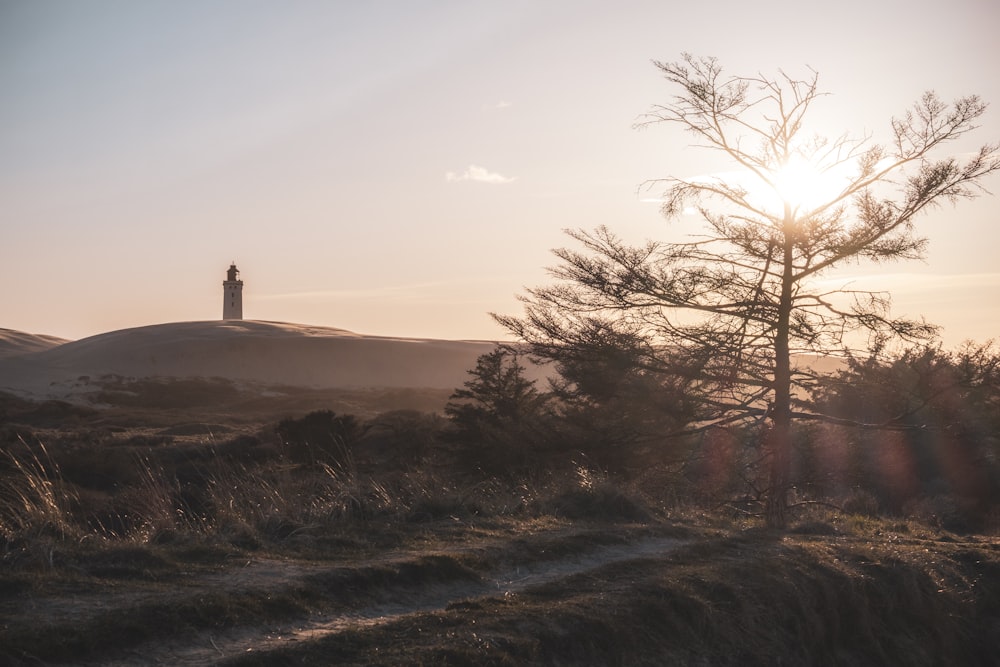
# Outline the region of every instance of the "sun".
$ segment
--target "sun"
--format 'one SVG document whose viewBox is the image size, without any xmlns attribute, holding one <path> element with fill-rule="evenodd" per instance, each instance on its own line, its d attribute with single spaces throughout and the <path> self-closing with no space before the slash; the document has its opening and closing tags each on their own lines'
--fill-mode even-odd
<svg viewBox="0 0 1000 667">
<path fill-rule="evenodd" d="M 751 207 L 769 216 L 782 217 L 787 203 L 795 217 L 807 216 L 821 207 L 841 197 L 846 189 L 857 177 L 859 165 L 848 160 L 826 163 L 818 159 L 811 159 L 807 154 L 796 152 L 781 164 L 770 169 L 753 172 L 749 170 L 715 172 L 708 175 L 691 178 L 689 182 L 716 186 L 731 187 L 742 192 L 745 202 Z M 686 208 L 684 213 L 697 214 L 697 208 Z"/>
<path fill-rule="evenodd" d="M 772 175 L 775 192 L 783 202 L 787 202 L 794 208 L 810 208 L 821 203 L 826 199 L 831 189 L 830 183 L 818 166 L 806 159 L 796 155 L 782 166 Z"/>
<path fill-rule="evenodd" d="M 816 208 L 836 198 L 841 193 L 848 176 L 844 171 L 849 165 L 824 166 L 796 152 L 778 168 L 768 173 L 765 178 L 761 178 L 759 196 L 765 200 L 768 207 L 780 212 L 787 203 L 794 212 L 808 211 Z"/>
</svg>

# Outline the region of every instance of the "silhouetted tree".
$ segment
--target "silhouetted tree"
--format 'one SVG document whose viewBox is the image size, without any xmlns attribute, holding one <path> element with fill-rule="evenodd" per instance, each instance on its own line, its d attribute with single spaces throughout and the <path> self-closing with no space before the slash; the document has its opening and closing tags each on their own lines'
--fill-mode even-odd
<svg viewBox="0 0 1000 667">
<path fill-rule="evenodd" d="M 699 401 L 697 417 L 703 426 L 756 420 L 767 423 L 765 442 L 770 453 L 769 486 L 765 511 L 769 526 L 784 526 L 790 468 L 792 418 L 818 415 L 793 409 L 794 387 L 809 387 L 810 373 L 791 364 L 796 353 L 834 353 L 850 345 L 850 332 L 867 331 L 870 340 L 929 338 L 936 329 L 924 322 L 890 317 L 888 294 L 823 287 L 816 280 L 836 267 L 864 260 L 879 262 L 921 257 L 927 242 L 913 231 L 915 217 L 937 203 L 975 196 L 984 177 L 1000 168 L 997 145 L 985 145 L 963 161 L 936 151 L 969 133 L 987 106 L 975 96 L 963 97 L 949 106 L 928 92 L 903 116 L 891 120 L 889 141 L 883 145 L 845 135 L 832 139 L 805 134 L 808 114 L 821 95 L 816 72 L 802 80 L 785 75 L 731 76 L 713 58 L 699 59 L 685 54 L 681 62 L 656 64 L 676 93 L 668 104 L 653 107 L 639 126 L 670 122 L 693 134 L 698 146 L 723 154 L 741 174 L 664 179 L 664 215 L 674 219 L 690 209 L 701 214 L 706 233 L 688 242 L 653 242 L 632 246 L 606 228 L 568 233 L 583 249 L 554 251 L 561 262 L 551 271 L 559 283 L 527 291 L 523 317 L 499 316 L 497 320 L 529 345 L 533 353 L 560 362 L 572 354 L 581 332 L 596 328 L 643 339 L 641 364 L 646 371 L 686 378 L 690 397 Z M 826 179 L 832 189 L 818 201 L 808 195 L 807 172 Z"/>
<path fill-rule="evenodd" d="M 980 345 L 968 343 L 951 353 L 935 345 L 917 346 L 887 358 L 875 354 L 863 359 L 850 359 L 847 367 L 821 382 L 815 397 L 817 409 L 839 420 L 829 436 L 846 445 L 852 465 L 850 483 L 865 486 L 893 510 L 921 495 L 947 495 L 957 500 L 968 519 L 982 514 L 1000 500 L 1000 355 L 991 343 Z"/>
<path fill-rule="evenodd" d="M 561 436 L 569 447 L 585 455 L 596 466 L 616 470 L 645 465 L 653 454 L 659 463 L 681 463 L 687 459 L 681 440 L 670 455 L 661 448 L 663 432 L 680 431 L 691 419 L 692 407 L 686 397 L 688 381 L 680 376 L 649 373 L 643 365 L 648 341 L 623 331 L 610 330 L 595 322 L 591 328 L 580 331 L 572 347 L 568 347 L 556 365 L 559 377 L 551 382 L 551 389 L 559 407 Z"/>
<path fill-rule="evenodd" d="M 525 466 L 543 437 L 541 422 L 548 413 L 548 396 L 537 391 L 534 380 L 528 379 L 517 353 L 501 346 L 479 357 L 475 368 L 467 372 L 473 377 L 453 393 L 445 407 L 445 413 L 456 427 L 455 436 L 461 441 L 471 447 L 475 458 L 487 468 L 510 470 Z"/>
</svg>

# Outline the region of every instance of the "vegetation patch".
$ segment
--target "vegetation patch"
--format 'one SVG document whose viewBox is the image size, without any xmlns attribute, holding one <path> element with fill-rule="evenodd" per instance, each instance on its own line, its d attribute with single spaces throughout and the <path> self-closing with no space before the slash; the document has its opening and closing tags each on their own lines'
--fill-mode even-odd
<svg viewBox="0 0 1000 667">
<path fill-rule="evenodd" d="M 370 627 L 356 628 L 259 654 L 250 653 L 226 662 L 235 665 L 292 664 L 335 659 L 338 664 L 423 664 L 442 659 L 456 665 L 569 664 L 938 664 L 943 659 L 961 664 L 988 665 L 994 661 L 996 610 L 973 601 L 969 595 L 1000 563 L 994 547 L 974 547 L 981 565 L 973 566 L 961 552 L 935 551 L 932 559 L 926 556 L 929 543 L 922 541 L 894 555 L 880 548 L 872 549 L 860 534 L 832 547 L 823 542 L 758 531 L 704 542 L 657 557 L 616 563 L 508 596 L 476 598 L 432 612 L 406 615 Z"/>
</svg>

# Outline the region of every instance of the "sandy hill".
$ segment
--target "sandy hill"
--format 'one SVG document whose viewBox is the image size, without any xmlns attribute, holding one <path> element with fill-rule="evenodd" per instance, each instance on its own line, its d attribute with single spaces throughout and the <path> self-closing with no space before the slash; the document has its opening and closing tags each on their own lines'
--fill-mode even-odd
<svg viewBox="0 0 1000 667">
<path fill-rule="evenodd" d="M 269 384 L 336 388 L 399 387 L 455 388 L 468 379 L 467 370 L 473 368 L 478 356 L 493 349 L 493 342 L 394 338 L 361 335 L 340 329 L 273 322 L 240 320 L 173 323 L 120 330 L 44 348 L 40 341 L 31 352 L 32 340 L 53 340 L 11 332 L 3 338 L 5 347 L 22 350 L 0 359 L 0 390 L 31 394 L 58 394 L 57 388 L 69 386 L 84 375 L 94 379 L 110 374 L 128 377 L 218 377 Z"/>
<path fill-rule="evenodd" d="M 22 355 L 45 350 L 69 342 L 65 339 L 52 336 L 26 333 L 8 329 L 0 328 L 0 359 Z"/>
</svg>

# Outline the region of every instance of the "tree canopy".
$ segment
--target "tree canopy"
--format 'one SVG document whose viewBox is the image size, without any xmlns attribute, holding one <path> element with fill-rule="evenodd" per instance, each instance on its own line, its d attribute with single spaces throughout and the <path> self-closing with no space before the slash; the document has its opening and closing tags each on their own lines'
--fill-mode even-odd
<svg viewBox="0 0 1000 667">
<path fill-rule="evenodd" d="M 998 144 L 987 144 L 961 158 L 946 149 L 973 130 L 987 105 L 974 95 L 947 104 L 929 91 L 900 116 L 890 119 L 888 139 L 882 143 L 846 134 L 830 138 L 809 132 L 810 113 L 823 96 L 816 71 L 801 79 L 785 74 L 728 75 L 715 59 L 684 55 L 680 62 L 656 63 L 675 95 L 667 103 L 653 106 L 637 125 L 671 124 L 691 134 L 697 147 L 724 154 L 734 171 L 691 178 L 669 176 L 646 184 L 663 188 L 663 213 L 670 220 L 694 211 L 702 219 L 705 232 L 684 242 L 649 241 L 639 246 L 625 242 L 608 227 L 567 232 L 578 246 L 554 251 L 560 262 L 549 270 L 557 282 L 526 291 L 523 316 L 497 316 L 498 321 L 530 346 L 533 353 L 563 365 L 575 363 L 597 345 L 624 340 L 637 368 L 646 374 L 683 379 L 686 396 L 698 402 L 693 417 L 699 427 L 750 421 L 764 422 L 771 467 L 767 514 L 770 525 L 783 525 L 789 472 L 790 431 L 793 418 L 820 418 L 794 401 L 814 383 L 813 371 L 792 365 L 798 354 L 841 354 L 898 338 L 911 341 L 931 339 L 936 327 L 923 321 L 892 316 L 888 294 L 826 285 L 818 280 L 843 265 L 862 261 L 879 262 L 922 258 L 927 242 L 913 227 L 920 214 L 941 203 L 973 197 L 983 192 L 982 180 L 1000 168 Z"/>
</svg>

